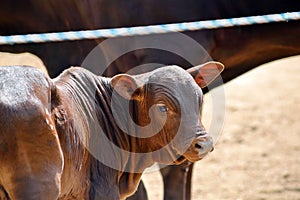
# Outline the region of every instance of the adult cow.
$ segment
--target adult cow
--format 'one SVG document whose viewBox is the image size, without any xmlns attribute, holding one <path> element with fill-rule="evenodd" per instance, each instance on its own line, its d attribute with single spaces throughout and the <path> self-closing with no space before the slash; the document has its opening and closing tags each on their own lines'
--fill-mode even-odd
<svg viewBox="0 0 300 200">
<path fill-rule="evenodd" d="M 29 0 L 23 1 L 0 1 L 0 35 L 63 31 L 95 29 L 113 27 L 120 27 L 181 22 L 236 17 L 298 11 L 300 10 L 300 2 L 291 0 L 276 0 L 271 3 L 267 0 L 234 2 L 230 0 L 204 1 L 193 0 L 181 1 L 171 1 L 167 0 L 156 2 L 148 0 L 142 2 L 135 0 L 128 2 L 117 0 L 108 1 L 104 0 L 96 1 L 84 1 L 64 0 L 64 4 L 56 0 L 45 2 L 38 2 Z M 208 30 L 204 30 L 185 33 L 200 43 L 213 59 L 222 61 L 226 67 L 222 75 L 225 82 L 263 63 L 280 58 L 299 54 L 299 21 L 288 22 Z M 0 47 L 1 51 L 21 52 L 28 51 L 38 55 L 45 63 L 52 77 L 56 76 L 69 65 L 80 65 L 89 52 L 103 39 L 98 40 L 80 41 L 39 44 L 5 45 Z M 149 62 L 150 58 L 145 59 L 146 51 L 143 52 L 133 52 L 119 62 L 116 70 L 108 75 L 125 71 L 137 65 Z M 187 67 L 188 63 L 182 60 L 161 57 L 151 57 L 151 61 L 174 63 L 178 62 L 179 66 Z M 198 57 L 199 65 L 209 58 Z"/>
<path fill-rule="evenodd" d="M 0 67 L 0 199 L 7 199 L 106 199 L 124 199 L 132 194 L 136 189 L 140 180 L 143 170 L 156 162 L 168 164 L 179 164 L 187 160 L 194 162 L 201 159 L 213 149 L 213 143 L 212 139 L 205 130 L 199 119 L 202 103 L 202 92 L 200 88 L 206 87 L 223 69 L 223 64 L 211 62 L 203 65 L 191 68 L 187 71 L 177 66 L 166 66 L 148 73 L 133 76 L 122 74 L 109 78 L 98 76 L 82 68 L 71 68 L 63 72 L 60 76 L 53 80 L 36 68 L 24 67 Z"/>
<path fill-rule="evenodd" d="M 203 20 L 289 12 L 300 10 L 300 2 L 292 0 L 262 0 L 258 1 L 248 0 L 241 1 L 221 0 L 212 1 L 198 0 L 174 1 L 166 0 L 157 2 L 149 0 L 140 1 L 134 0 L 127 2 L 118 0 L 84 1 L 64 0 L 64 4 L 56 0 L 41 2 L 26 0 L 28 1 L 0 1 L 0 29 L 1 35 L 76 30 L 156 24 Z M 284 57 L 300 54 L 300 25 L 299 21 L 237 27 L 212 30 L 204 30 L 184 33 L 199 43 L 208 52 L 209 58 L 197 55 L 193 56 L 199 64 L 211 58 L 223 62 L 226 67 L 222 74 L 224 82 L 229 81 L 236 77 L 261 64 Z M 80 65 L 89 52 L 99 43 L 104 40 L 79 41 L 55 43 L 18 45 L 12 46 L 8 45 L 0 47 L 1 51 L 21 52 L 29 51 L 41 57 L 49 70 L 50 76 L 54 77 L 69 65 Z M 120 72 L 124 72 L 139 64 L 151 63 L 176 64 L 185 68 L 189 67 L 190 63 L 183 59 L 164 51 L 149 49 L 140 49 L 142 50 L 129 52 L 111 64 L 111 68 L 106 71 L 106 75 L 113 75 Z M 178 180 L 166 181 L 165 191 L 170 191 L 164 199 L 182 199 L 182 184 L 174 185 L 173 183 L 183 182 L 184 172 L 180 166 L 171 170 L 167 169 L 163 174 L 167 177 L 178 177 Z M 189 55 L 194 51 L 181 45 L 177 48 L 184 49 Z M 108 55 L 115 54 L 111 49 L 106 49 Z M 189 188 L 186 195 L 189 200 Z M 189 173 L 193 172 L 190 167 Z"/>
</svg>

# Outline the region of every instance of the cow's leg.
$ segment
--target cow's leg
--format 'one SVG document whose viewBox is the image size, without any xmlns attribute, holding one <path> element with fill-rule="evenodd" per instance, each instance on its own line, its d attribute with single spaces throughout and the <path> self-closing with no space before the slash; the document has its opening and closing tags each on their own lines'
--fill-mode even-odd
<svg viewBox="0 0 300 200">
<path fill-rule="evenodd" d="M 129 200 L 148 200 L 147 192 L 144 185 L 142 181 L 140 181 L 138 188 L 135 194 L 132 196 L 126 199 Z"/>
<path fill-rule="evenodd" d="M 193 164 L 191 164 L 183 163 L 183 164 L 176 166 L 168 166 L 164 168 L 161 169 L 161 173 L 163 178 L 164 186 L 164 200 L 190 200 L 191 198 L 191 183 Z"/>
<path fill-rule="evenodd" d="M 185 200 L 190 200 L 191 198 L 191 191 L 192 179 L 193 167 L 194 163 L 192 163 L 186 167 L 187 173 L 186 171 L 187 175 L 186 173 L 186 177 L 185 181 L 186 179 L 185 194 Z"/>
<path fill-rule="evenodd" d="M 193 164 L 189 164 L 185 163 L 184 164 L 177 166 L 168 166 L 166 167 L 161 169 L 161 173 L 163 178 L 164 186 L 164 200 L 190 200 L 191 198 L 191 183 L 193 167 Z M 126 200 L 139 200 L 141 199 L 146 200 L 148 199 L 146 190 L 142 181 L 141 181 L 137 190 L 135 194 Z"/>
</svg>

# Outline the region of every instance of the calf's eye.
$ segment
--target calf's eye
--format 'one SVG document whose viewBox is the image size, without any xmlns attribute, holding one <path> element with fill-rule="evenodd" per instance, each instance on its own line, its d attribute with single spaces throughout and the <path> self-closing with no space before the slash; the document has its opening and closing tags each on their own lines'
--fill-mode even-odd
<svg viewBox="0 0 300 200">
<path fill-rule="evenodd" d="M 166 113 L 168 110 L 167 106 L 162 104 L 158 104 L 158 108 L 160 112 Z"/>
</svg>

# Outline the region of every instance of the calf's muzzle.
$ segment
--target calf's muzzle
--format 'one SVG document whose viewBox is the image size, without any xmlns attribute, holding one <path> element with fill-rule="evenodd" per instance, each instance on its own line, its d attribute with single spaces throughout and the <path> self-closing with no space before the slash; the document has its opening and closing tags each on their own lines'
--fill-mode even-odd
<svg viewBox="0 0 300 200">
<path fill-rule="evenodd" d="M 195 138 L 192 142 L 190 146 L 187 150 L 183 155 L 185 158 L 192 162 L 194 162 L 200 160 L 205 157 L 208 153 L 214 150 L 213 143 L 213 138 L 206 133 L 206 131 L 201 131 L 199 134 L 199 132 L 197 133 Z"/>
<path fill-rule="evenodd" d="M 205 155 L 210 152 L 214 150 L 213 144 L 213 140 L 211 136 L 209 136 L 206 134 L 202 135 L 197 136 L 195 140 L 193 141 L 194 147 L 199 153 L 199 155 Z"/>
</svg>

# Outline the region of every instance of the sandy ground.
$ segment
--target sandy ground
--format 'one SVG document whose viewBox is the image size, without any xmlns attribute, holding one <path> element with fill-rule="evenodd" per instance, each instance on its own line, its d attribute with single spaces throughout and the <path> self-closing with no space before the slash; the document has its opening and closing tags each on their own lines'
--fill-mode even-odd
<svg viewBox="0 0 300 200">
<path fill-rule="evenodd" d="M 279 200 L 293 200 L 300 199 L 300 89 L 300 56 L 273 62 L 263 65 L 228 83 L 224 87 L 226 97 L 224 126 L 214 151 L 203 160 L 196 163 L 193 178 L 192 199 L 219 200 L 262 200 L 266 199 Z M 155 200 L 162 199 L 162 185 L 160 173 L 155 172 L 145 174 L 143 178 L 146 183 L 150 199 Z M 203 116 L 210 115 L 211 110 L 206 108 L 212 108 L 208 100 Z"/>
<path fill-rule="evenodd" d="M 280 200 L 285 199 L 289 200 L 300 199 L 300 125 L 299 121 L 300 111 L 300 94 L 299 89 L 300 77 L 300 56 L 266 64 L 232 81 L 224 86 L 226 98 L 225 110 L 226 117 L 223 123 L 222 118 L 222 110 L 219 114 L 218 124 L 224 127 L 214 151 L 207 157 L 196 164 L 193 178 L 192 199 L 221 200 L 249 200 L 261 200 L 265 199 Z M 159 200 L 163 198 L 162 180 L 158 172 L 144 174 L 144 179 L 150 200 Z M 206 124 L 209 128 L 212 104 L 208 99 L 204 112 Z M 0 64 L 2 58 L 0 53 Z"/>
</svg>

